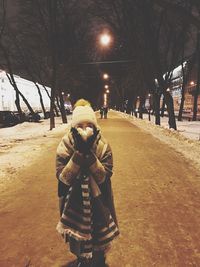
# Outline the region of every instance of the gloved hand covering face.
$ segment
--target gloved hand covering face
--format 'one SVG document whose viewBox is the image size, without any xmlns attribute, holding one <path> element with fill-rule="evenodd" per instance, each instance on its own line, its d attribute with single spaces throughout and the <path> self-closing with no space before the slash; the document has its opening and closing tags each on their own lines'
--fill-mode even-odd
<svg viewBox="0 0 200 267">
<path fill-rule="evenodd" d="M 78 132 L 81 136 L 84 141 L 87 141 L 88 138 L 94 134 L 94 132 L 93 128 L 89 127 L 87 127 L 84 129 L 83 129 L 80 127 L 78 127 L 77 130 Z"/>
</svg>

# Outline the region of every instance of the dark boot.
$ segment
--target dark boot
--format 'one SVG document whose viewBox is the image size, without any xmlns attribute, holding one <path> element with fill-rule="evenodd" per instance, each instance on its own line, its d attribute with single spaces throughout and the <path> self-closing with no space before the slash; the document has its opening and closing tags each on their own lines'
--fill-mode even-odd
<svg viewBox="0 0 200 267">
<path fill-rule="evenodd" d="M 77 267 L 92 267 L 92 260 L 90 259 L 79 258 L 78 260 L 78 264 Z"/>
<path fill-rule="evenodd" d="M 68 263 L 67 267 L 92 267 L 92 263 L 91 260 L 84 259 L 82 258 L 78 258 L 78 259 L 73 261 L 69 263 Z"/>
<path fill-rule="evenodd" d="M 108 265 L 106 263 L 106 258 L 103 252 L 95 252 L 93 256 L 92 267 L 108 267 Z"/>
</svg>

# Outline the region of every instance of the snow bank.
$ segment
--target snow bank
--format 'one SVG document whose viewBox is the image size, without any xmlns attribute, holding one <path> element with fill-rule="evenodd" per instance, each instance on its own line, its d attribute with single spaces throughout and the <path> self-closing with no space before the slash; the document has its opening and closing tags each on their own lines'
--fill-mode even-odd
<svg viewBox="0 0 200 267">
<path fill-rule="evenodd" d="M 42 121 L 39 123 L 32 123 L 26 122 L 17 125 L 13 127 L 5 128 L 0 128 L 0 185 L 1 189 L 10 181 L 12 181 L 16 173 L 16 171 L 21 169 L 37 159 L 38 153 L 44 148 L 44 144 L 49 143 L 50 146 L 53 141 L 55 134 L 61 134 L 65 131 L 69 124 L 62 124 L 61 118 L 55 118 L 55 124 L 56 128 L 51 131 L 49 129 L 49 119 Z M 71 122 L 71 117 L 70 115 L 68 121 Z"/>
<path fill-rule="evenodd" d="M 200 168 L 200 141 L 190 139 L 182 135 L 182 132 L 173 130 L 174 129 L 170 129 L 164 128 L 168 126 L 166 125 L 158 126 L 147 120 L 145 120 L 139 119 L 124 113 L 118 112 L 118 114 L 124 118 L 128 119 L 130 122 L 144 130 L 153 135 L 154 137 L 167 144 L 180 153 L 186 158 L 192 161 L 199 170 Z M 187 127 L 189 122 L 184 122 L 182 126 L 183 128 L 185 123 Z M 197 123 L 196 121 L 195 125 L 199 130 L 198 121 Z M 192 127 L 193 131 L 196 127 Z M 190 124 L 194 124 L 194 121 L 193 123 Z"/>
<path fill-rule="evenodd" d="M 183 121 L 176 121 L 178 132 L 182 134 L 184 136 L 190 139 L 195 140 L 200 140 L 200 121 L 188 121 L 187 119 L 183 119 Z M 169 128 L 168 121 L 168 117 L 164 116 L 166 117 L 161 117 L 161 126 L 167 129 Z M 148 114 L 143 114 L 143 118 L 144 120 L 148 120 Z M 151 121 L 154 122 L 155 122 L 155 116 L 151 115 Z"/>
</svg>

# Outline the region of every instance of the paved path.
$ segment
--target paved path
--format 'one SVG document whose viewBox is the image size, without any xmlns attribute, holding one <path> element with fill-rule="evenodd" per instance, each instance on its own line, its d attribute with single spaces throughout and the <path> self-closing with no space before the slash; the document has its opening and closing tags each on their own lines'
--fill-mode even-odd
<svg viewBox="0 0 200 267">
<path fill-rule="evenodd" d="M 200 175 L 191 164 L 175 151 L 111 111 L 108 119 L 99 121 L 105 136 L 110 142 L 113 149 L 115 169 L 112 180 L 116 206 L 121 235 L 115 242 L 111 251 L 108 256 L 109 267 L 149 267 L 153 266 L 160 267 L 200 267 Z M 57 136 L 48 143 L 44 144 L 43 152 L 38 157 L 38 161 L 21 172 L 16 173 L 16 183 L 1 195 L 0 220 L 1 233 L 0 238 L 0 267 L 23 267 L 27 266 L 36 267 L 65 267 L 68 261 L 73 258 L 56 232 L 55 227 L 58 220 L 58 215 L 56 189 L 56 180 L 54 176 L 54 161 L 56 147 L 62 136 Z"/>
</svg>

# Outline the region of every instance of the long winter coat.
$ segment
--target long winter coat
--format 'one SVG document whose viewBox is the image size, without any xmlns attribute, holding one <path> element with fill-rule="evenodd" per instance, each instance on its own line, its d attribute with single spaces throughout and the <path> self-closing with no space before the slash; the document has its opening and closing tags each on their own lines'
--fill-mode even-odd
<svg viewBox="0 0 200 267">
<path fill-rule="evenodd" d="M 99 133 L 93 146 L 91 150 L 92 152 L 90 156 L 86 159 L 78 153 L 75 149 L 74 145 L 74 141 L 69 127 L 66 134 L 62 139 L 57 149 L 56 162 L 56 174 L 58 181 L 58 196 L 60 200 L 60 212 L 62 215 L 65 200 L 66 196 L 73 185 L 85 172 L 92 176 L 95 181 L 100 189 L 103 200 L 104 205 L 108 208 L 115 223 L 117 225 L 116 215 L 114 206 L 113 195 L 111 184 L 111 180 L 113 165 L 113 158 L 111 148 L 107 141 L 103 137 L 99 131 Z"/>
</svg>

